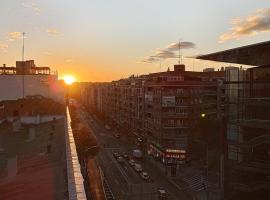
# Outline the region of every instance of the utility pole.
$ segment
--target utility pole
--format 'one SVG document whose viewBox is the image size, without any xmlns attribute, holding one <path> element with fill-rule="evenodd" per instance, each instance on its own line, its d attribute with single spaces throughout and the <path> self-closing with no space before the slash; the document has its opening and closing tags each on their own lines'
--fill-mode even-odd
<svg viewBox="0 0 270 200">
<path fill-rule="evenodd" d="M 25 32 L 23 32 L 22 35 L 23 44 L 22 47 L 22 59 L 23 63 L 21 64 L 23 64 L 22 77 L 22 97 L 24 100 L 25 94 L 25 82 L 24 78 L 26 77 L 24 77 L 25 73 L 25 69 L 24 54 L 24 46 Z"/>
<path fill-rule="evenodd" d="M 23 32 L 22 35 L 23 42 L 22 51 L 22 61 L 24 61 L 24 42 L 25 36 L 25 32 Z"/>
</svg>

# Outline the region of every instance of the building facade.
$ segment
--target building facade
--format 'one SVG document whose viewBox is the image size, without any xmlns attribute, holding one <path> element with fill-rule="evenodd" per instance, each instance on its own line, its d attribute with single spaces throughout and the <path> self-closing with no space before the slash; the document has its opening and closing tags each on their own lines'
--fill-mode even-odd
<svg viewBox="0 0 270 200">
<path fill-rule="evenodd" d="M 225 171 L 227 179 L 225 179 L 226 185 L 225 189 L 227 196 L 233 199 L 268 199 L 270 194 L 270 123 L 270 66 L 263 66 L 259 67 L 254 67 L 246 70 L 236 69 L 232 69 L 226 70 L 226 82 L 227 104 L 226 108 L 227 124 L 227 159 Z"/>
<path fill-rule="evenodd" d="M 95 109 L 102 106 L 98 111 L 105 115 L 110 125 L 127 135 L 134 135 L 142 140 L 147 144 L 147 152 L 155 157 L 163 163 L 186 160 L 188 149 L 188 141 L 189 137 L 195 130 L 195 128 L 202 113 L 210 118 L 218 118 L 224 111 L 224 95 L 223 83 L 225 75 L 225 71 L 217 71 L 195 72 L 185 71 L 185 65 L 175 65 L 173 71 L 168 71 L 143 75 L 139 77 L 131 76 L 129 78 L 102 84 L 90 84 L 83 88 L 83 98 L 86 106 Z"/>
<path fill-rule="evenodd" d="M 25 98 L 31 96 L 40 95 L 47 98 L 51 98 L 58 101 L 63 101 L 65 92 L 63 87 L 58 80 L 58 76 L 57 72 L 51 71 L 50 67 L 37 67 L 34 62 L 34 60 L 27 61 L 16 61 L 16 67 L 8 67 L 4 64 L 3 67 L 0 67 L 0 101 L 5 100 L 15 100 L 21 98 Z"/>
</svg>

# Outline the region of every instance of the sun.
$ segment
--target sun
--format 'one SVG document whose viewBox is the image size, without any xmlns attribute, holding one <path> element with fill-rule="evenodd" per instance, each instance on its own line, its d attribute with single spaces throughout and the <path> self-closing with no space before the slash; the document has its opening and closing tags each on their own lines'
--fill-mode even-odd
<svg viewBox="0 0 270 200">
<path fill-rule="evenodd" d="M 68 85 L 70 85 L 75 82 L 75 78 L 71 75 L 67 75 L 63 77 L 64 82 Z"/>
</svg>

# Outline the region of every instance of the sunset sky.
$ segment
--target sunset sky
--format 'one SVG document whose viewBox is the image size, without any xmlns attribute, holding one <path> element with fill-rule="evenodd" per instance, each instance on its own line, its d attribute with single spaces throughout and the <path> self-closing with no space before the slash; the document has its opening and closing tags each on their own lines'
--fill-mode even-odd
<svg viewBox="0 0 270 200">
<path fill-rule="evenodd" d="M 21 60 L 21 32 L 26 32 L 26 59 L 34 59 L 38 66 L 49 66 L 58 71 L 60 77 L 69 74 L 74 75 L 78 81 L 108 81 L 126 77 L 132 74 L 141 74 L 158 71 L 161 62 L 162 71 L 178 62 L 175 42 L 182 41 L 183 56 L 187 57 L 265 41 L 270 39 L 270 0 L 264 0 L 1 0 L 0 7 L 1 16 L 0 21 L 0 64 L 5 63 L 9 66 L 14 66 L 16 60 Z M 217 67 L 221 65 L 213 62 L 199 61 L 184 57 L 183 61 L 186 65 L 188 70 L 194 70 L 198 71 L 206 67 Z"/>
</svg>

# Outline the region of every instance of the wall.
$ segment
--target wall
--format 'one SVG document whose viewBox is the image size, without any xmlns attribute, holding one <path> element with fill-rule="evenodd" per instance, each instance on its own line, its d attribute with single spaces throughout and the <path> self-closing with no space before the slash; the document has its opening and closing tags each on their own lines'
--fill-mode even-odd
<svg viewBox="0 0 270 200">
<path fill-rule="evenodd" d="M 48 98 L 51 98 L 57 101 L 63 101 L 64 99 L 64 91 L 63 87 L 61 87 L 58 81 L 58 76 L 56 75 L 24 75 L 24 86 L 25 84 L 24 91 L 25 97 L 29 95 L 41 95 Z M 5 100 L 15 100 L 21 98 L 22 98 L 23 90 L 23 76 L 21 75 L 0 75 L 0 101 Z"/>
</svg>

